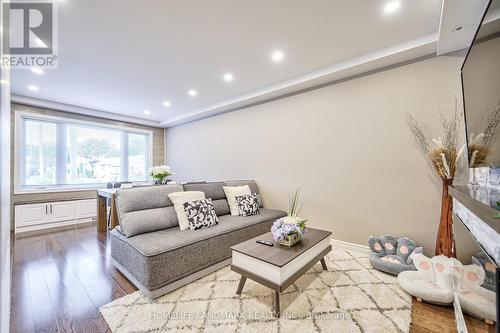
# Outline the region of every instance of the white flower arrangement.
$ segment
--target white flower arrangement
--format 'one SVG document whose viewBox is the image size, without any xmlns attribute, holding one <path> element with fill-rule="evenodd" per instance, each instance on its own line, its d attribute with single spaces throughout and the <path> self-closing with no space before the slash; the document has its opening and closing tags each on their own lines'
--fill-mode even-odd
<svg viewBox="0 0 500 333">
<path fill-rule="evenodd" d="M 161 166 L 156 166 L 152 167 L 149 171 L 150 176 L 159 182 L 163 183 L 166 178 L 174 174 L 171 170 L 169 166 L 165 165 L 159 165 Z"/>
<path fill-rule="evenodd" d="M 289 193 L 289 204 L 288 215 L 275 221 L 272 226 L 271 229 L 274 239 L 280 242 L 280 244 L 290 246 L 297 242 L 301 239 L 302 234 L 304 234 L 307 220 L 298 216 L 302 208 L 302 204 L 300 202 L 300 188 L 297 188 L 293 193 Z"/>
</svg>

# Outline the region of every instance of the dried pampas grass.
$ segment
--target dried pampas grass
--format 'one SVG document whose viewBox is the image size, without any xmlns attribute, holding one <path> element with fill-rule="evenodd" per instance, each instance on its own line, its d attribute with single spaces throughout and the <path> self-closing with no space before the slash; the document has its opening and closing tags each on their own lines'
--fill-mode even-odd
<svg viewBox="0 0 500 333">
<path fill-rule="evenodd" d="M 456 161 L 458 161 L 458 155 L 456 149 L 447 150 L 443 148 L 437 148 L 431 150 L 427 155 L 427 157 L 433 166 L 440 178 L 445 179 L 451 179 L 454 177 L 456 170 Z M 448 161 L 452 161 L 452 164 L 448 163 Z"/>
<path fill-rule="evenodd" d="M 468 145 L 469 159 L 470 163 L 472 167 L 476 167 L 485 163 L 486 162 L 491 151 L 489 146 L 485 144 L 481 143 L 473 143 Z"/>
<path fill-rule="evenodd" d="M 500 103 L 496 103 L 493 107 L 493 110 L 485 121 L 485 128 L 483 132 L 475 136 L 471 133 L 468 145 L 469 159 L 471 167 L 477 167 L 486 164 L 489 156 L 491 152 L 491 146 L 494 142 L 496 138 L 495 136 L 496 130 L 500 122 Z"/>
<path fill-rule="evenodd" d="M 436 172 L 441 179 L 453 179 L 455 175 L 457 163 L 464 150 L 465 146 L 457 150 L 459 131 L 461 120 L 458 103 L 456 100 L 453 113 L 447 117 L 441 114 L 441 123 L 443 130 L 443 137 L 428 139 L 428 136 L 423 128 L 413 115 L 406 113 L 405 117 L 410 130 L 413 135 L 414 140 L 417 145 L 430 162 Z"/>
</svg>

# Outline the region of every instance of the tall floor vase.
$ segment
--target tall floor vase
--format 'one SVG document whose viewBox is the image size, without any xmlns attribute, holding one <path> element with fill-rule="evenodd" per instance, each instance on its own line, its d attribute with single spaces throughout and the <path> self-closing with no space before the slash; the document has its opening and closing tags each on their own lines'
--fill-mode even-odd
<svg viewBox="0 0 500 333">
<path fill-rule="evenodd" d="M 444 255 L 448 257 L 456 257 L 455 249 L 455 245 L 453 233 L 453 203 L 452 198 L 449 194 L 448 189 L 453 184 L 453 179 L 442 179 L 442 199 L 441 214 L 439 226 L 436 240 L 435 255 Z"/>
</svg>

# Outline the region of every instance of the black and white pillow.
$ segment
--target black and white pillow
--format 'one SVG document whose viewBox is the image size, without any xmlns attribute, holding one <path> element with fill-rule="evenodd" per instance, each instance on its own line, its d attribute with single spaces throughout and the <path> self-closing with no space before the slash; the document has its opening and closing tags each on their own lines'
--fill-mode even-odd
<svg viewBox="0 0 500 333">
<path fill-rule="evenodd" d="M 260 214 L 260 211 L 256 193 L 252 193 L 254 194 L 237 196 L 235 197 L 238 207 L 240 217 L 241 216 L 249 216 L 253 215 Z"/>
<path fill-rule="evenodd" d="M 189 224 L 189 228 L 192 230 L 195 230 L 207 227 L 210 227 L 218 224 L 218 219 L 211 199 L 205 199 L 201 200 L 195 200 L 184 203 L 184 209 L 186 213 Z"/>
</svg>

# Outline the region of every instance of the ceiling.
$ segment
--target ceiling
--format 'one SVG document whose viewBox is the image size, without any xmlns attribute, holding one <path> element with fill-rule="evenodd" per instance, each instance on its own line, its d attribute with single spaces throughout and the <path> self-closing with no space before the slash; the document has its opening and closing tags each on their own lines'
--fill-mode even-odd
<svg viewBox="0 0 500 333">
<path fill-rule="evenodd" d="M 403 0 L 393 14 L 387 14 L 384 9 L 391 0 L 241 0 L 175 0 L 122 1 L 118 0 L 59 0 L 59 67 L 39 75 L 27 70 L 12 70 L 11 92 L 18 96 L 67 104 L 117 115 L 144 119 L 150 123 L 169 126 L 242 106 L 262 96 L 273 98 L 281 94 L 290 92 L 290 87 L 303 88 L 306 82 L 323 83 L 337 78 L 328 76 L 371 61 L 384 66 L 435 52 L 435 43 L 439 29 L 442 0 Z M 271 58 L 271 53 L 277 50 L 283 51 L 283 61 L 276 63 Z M 223 73 L 232 73 L 235 79 L 229 83 L 223 80 Z M 191 88 L 199 93 L 194 97 L 187 95 Z M 35 85 L 40 89 L 35 92 L 28 89 L 28 85 Z M 167 100 L 172 104 L 166 108 L 161 104 Z"/>
</svg>

